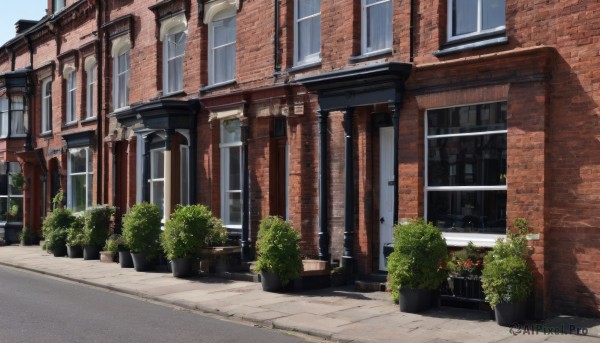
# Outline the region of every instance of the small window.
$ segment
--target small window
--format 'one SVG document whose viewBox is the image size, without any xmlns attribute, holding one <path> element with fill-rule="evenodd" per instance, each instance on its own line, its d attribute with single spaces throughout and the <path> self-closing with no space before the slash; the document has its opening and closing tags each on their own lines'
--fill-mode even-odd
<svg viewBox="0 0 600 343">
<path fill-rule="evenodd" d="M 77 121 L 76 93 L 77 90 L 76 77 L 77 76 L 75 71 L 71 71 L 66 77 L 67 82 L 66 83 L 66 122 L 71 123 Z"/>
<path fill-rule="evenodd" d="M 448 0 L 448 41 L 463 38 L 476 37 L 478 36 L 501 31 L 505 29 L 505 0 Z"/>
<path fill-rule="evenodd" d="M 210 65 L 209 80 L 209 84 L 213 85 L 235 80 L 236 62 L 236 19 L 235 12 L 231 11 L 227 11 L 222 14 L 215 16 L 210 26 L 210 52 L 209 61 Z"/>
<path fill-rule="evenodd" d="M 148 181 L 150 185 L 150 202 L 156 204 L 160 210 L 161 218 L 164 218 L 164 182 L 165 184 L 164 175 L 164 147 L 159 149 L 155 149 L 150 151 L 150 161 L 151 165 L 150 174 L 150 178 Z"/>
<path fill-rule="evenodd" d="M 294 38 L 295 36 L 295 50 L 294 59 L 295 65 L 299 65 L 312 63 L 320 61 L 321 35 L 321 0 L 296 0 Z"/>
<path fill-rule="evenodd" d="M 163 42 L 163 81 L 164 93 L 167 94 L 177 92 L 183 90 L 183 66 L 187 37 L 187 33 L 182 31 L 167 34 Z"/>
<path fill-rule="evenodd" d="M 393 16 L 392 0 L 362 0 L 362 53 L 367 54 L 388 49 L 392 47 L 392 14 Z"/>
<path fill-rule="evenodd" d="M 126 46 L 120 50 L 113 59 L 113 67 L 114 71 L 113 76 L 113 93 L 114 109 L 116 110 L 124 108 L 128 106 L 129 100 L 130 67 L 130 51 L 128 46 Z"/>
<path fill-rule="evenodd" d="M 68 155 L 67 196 L 67 207 L 71 209 L 75 212 L 80 212 L 92 206 L 93 174 L 93 165 L 92 154 L 90 148 L 87 147 L 83 148 L 75 148 L 69 149 Z"/>
<path fill-rule="evenodd" d="M 22 94 L 16 94 L 10 96 L 10 136 L 24 136 L 27 132 L 27 112 L 25 108 L 25 99 Z"/>
<path fill-rule="evenodd" d="M 86 71 L 86 118 L 91 118 L 96 117 L 97 105 L 96 94 L 97 86 L 97 66 L 96 62 L 91 62 Z"/>
<path fill-rule="evenodd" d="M 42 111 L 41 122 L 41 132 L 43 133 L 52 131 L 52 81 L 49 77 L 42 82 L 42 102 L 41 107 Z"/>
<path fill-rule="evenodd" d="M 237 229 L 241 228 L 242 208 L 242 192 L 241 188 L 242 184 L 241 151 L 242 146 L 241 137 L 241 128 L 239 120 L 236 119 L 232 120 L 226 120 L 221 123 L 221 199 L 222 217 L 225 225 L 230 228 Z"/>
<path fill-rule="evenodd" d="M 9 120 L 9 103 L 8 98 L 7 96 L 3 96 L 1 97 L 0 98 L 0 138 L 5 138 L 8 136 Z"/>
</svg>

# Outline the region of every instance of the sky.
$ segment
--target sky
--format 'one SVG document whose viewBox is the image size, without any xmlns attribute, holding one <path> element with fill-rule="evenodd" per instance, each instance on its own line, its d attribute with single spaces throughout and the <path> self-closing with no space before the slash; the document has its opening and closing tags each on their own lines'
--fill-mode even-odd
<svg viewBox="0 0 600 343">
<path fill-rule="evenodd" d="M 45 11 L 47 7 L 47 0 L 0 0 L 2 9 L 0 12 L 0 46 L 2 45 L 15 36 L 15 28 L 14 24 L 20 19 L 37 20 L 41 19 L 45 15 Z"/>
</svg>

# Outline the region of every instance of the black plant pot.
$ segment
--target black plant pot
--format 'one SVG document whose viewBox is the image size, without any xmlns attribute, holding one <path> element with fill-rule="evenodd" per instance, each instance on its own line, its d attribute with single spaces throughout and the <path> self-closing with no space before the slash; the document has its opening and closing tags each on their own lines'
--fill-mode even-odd
<svg viewBox="0 0 600 343">
<path fill-rule="evenodd" d="M 261 274 L 261 283 L 263 291 L 270 292 L 278 292 L 283 290 L 283 286 L 281 281 L 278 275 L 274 273 L 270 272 L 261 271 L 260 276 Z"/>
<path fill-rule="evenodd" d="M 177 278 L 182 278 L 192 276 L 194 268 L 193 267 L 195 259 L 191 258 L 178 258 L 170 261 L 171 269 L 173 276 Z"/>
<path fill-rule="evenodd" d="M 403 288 L 399 288 L 399 301 L 400 311 L 410 313 L 416 313 L 430 309 L 432 304 L 432 294 L 431 290 L 417 289 Z"/>
<path fill-rule="evenodd" d="M 100 258 L 100 247 L 97 246 L 87 245 L 83 247 L 83 256 L 84 260 L 99 260 Z"/>
<path fill-rule="evenodd" d="M 146 257 L 146 254 L 142 253 L 131 253 L 131 254 L 133 261 L 134 269 L 139 272 L 152 270 L 155 268 L 155 264 L 153 261 L 149 261 Z"/>
<path fill-rule="evenodd" d="M 79 258 L 83 257 L 83 250 L 81 246 L 68 246 L 67 244 L 67 254 L 69 258 Z"/>
<path fill-rule="evenodd" d="M 495 310 L 495 316 L 497 324 L 501 326 L 511 326 L 514 324 L 521 323 L 524 321 L 526 312 L 526 304 L 525 300 L 520 302 L 512 303 L 505 303 L 497 304 Z"/>
<path fill-rule="evenodd" d="M 67 255 L 67 249 L 66 245 L 61 245 L 51 250 L 54 257 L 62 257 L 66 255 Z"/>
<path fill-rule="evenodd" d="M 119 251 L 119 259 L 120 267 L 123 268 L 133 268 L 134 266 L 132 257 L 130 252 L 128 251 Z"/>
</svg>

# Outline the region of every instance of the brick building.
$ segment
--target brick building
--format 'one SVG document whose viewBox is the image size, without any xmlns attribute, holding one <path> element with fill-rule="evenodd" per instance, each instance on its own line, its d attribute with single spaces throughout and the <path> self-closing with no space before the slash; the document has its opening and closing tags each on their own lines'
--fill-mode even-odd
<svg viewBox="0 0 600 343">
<path fill-rule="evenodd" d="M 119 207 L 119 216 L 137 201 L 157 202 L 166 217 L 177 203 L 206 203 L 240 241 L 246 258 L 252 258 L 251 250 L 260 218 L 273 213 L 287 218 L 301 231 L 305 254 L 350 265 L 359 276 L 386 269 L 382 246 L 390 241 L 393 223 L 417 216 L 425 217 L 441 228 L 450 246 L 463 246 L 469 241 L 489 247 L 517 217 L 526 217 L 534 229 L 532 262 L 536 278 L 535 305 L 538 316 L 551 311 L 582 314 L 598 314 L 600 269 L 595 261 L 600 249 L 599 189 L 600 155 L 596 153 L 599 134 L 599 4 L 591 1 L 563 1 L 543 7 L 511 0 L 434 1 L 358 0 L 331 1 L 309 0 L 136 0 L 88 1 L 48 0 L 48 15 L 37 22 L 19 21 L 16 36 L 0 48 L 0 161 L 0 215 L 9 239 L 24 225 L 37 230 L 59 187 L 67 193 L 67 206 L 79 211 L 94 204 L 108 203 Z M 26 177 L 23 187 L 12 187 L 21 174 Z"/>
</svg>

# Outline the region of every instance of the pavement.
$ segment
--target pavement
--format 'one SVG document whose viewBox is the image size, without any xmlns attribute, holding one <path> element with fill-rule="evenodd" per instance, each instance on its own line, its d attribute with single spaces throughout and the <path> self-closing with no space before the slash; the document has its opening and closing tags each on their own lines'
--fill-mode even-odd
<svg viewBox="0 0 600 343">
<path fill-rule="evenodd" d="M 306 334 L 320 339 L 343 342 L 425 342 L 429 343 L 476 342 L 600 342 L 600 319 L 565 316 L 552 317 L 542 322 L 533 322 L 514 329 L 498 326 L 490 317 L 488 313 L 456 308 L 442 307 L 417 314 L 402 313 L 386 292 L 358 293 L 350 287 L 340 287 L 293 293 L 273 293 L 263 292 L 260 283 L 228 280 L 216 277 L 199 277 L 188 279 L 177 279 L 167 272 L 137 272 L 132 269 L 122 269 L 117 263 L 103 263 L 96 260 L 70 259 L 66 257 L 53 257 L 39 247 L 6 246 L 0 248 L 0 265 L 22 269 L 162 303 L 251 323 L 257 325 Z"/>
</svg>

